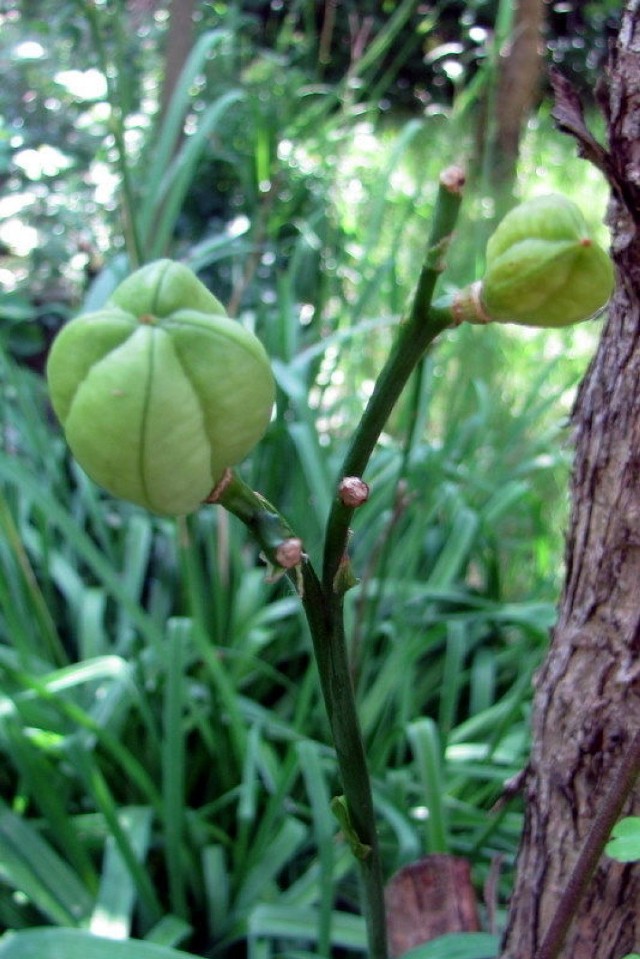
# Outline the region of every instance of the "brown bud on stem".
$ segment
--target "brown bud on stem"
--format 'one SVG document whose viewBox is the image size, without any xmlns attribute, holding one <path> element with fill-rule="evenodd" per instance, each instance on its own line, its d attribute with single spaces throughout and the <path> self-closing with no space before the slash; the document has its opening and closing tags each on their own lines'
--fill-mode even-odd
<svg viewBox="0 0 640 959">
<path fill-rule="evenodd" d="M 344 505 L 354 509 L 364 504 L 368 499 L 370 490 L 368 484 L 358 477 L 344 477 L 340 482 L 338 489 L 338 494 L 341 501 Z"/>
<path fill-rule="evenodd" d="M 443 187 L 451 193 L 457 195 L 461 195 L 466 181 L 466 175 L 464 169 L 458 165 L 453 165 L 444 169 L 440 175 L 440 182 Z"/>
<path fill-rule="evenodd" d="M 282 542 L 276 549 L 275 554 L 275 560 L 278 566 L 284 569 L 292 569 L 300 563 L 303 557 L 303 544 L 301 539 L 294 537 L 290 537 Z"/>
</svg>

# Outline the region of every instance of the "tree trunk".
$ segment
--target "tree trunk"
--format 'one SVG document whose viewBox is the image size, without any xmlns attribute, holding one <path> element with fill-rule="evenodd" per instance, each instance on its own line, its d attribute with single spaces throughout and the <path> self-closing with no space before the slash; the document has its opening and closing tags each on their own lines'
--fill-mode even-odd
<svg viewBox="0 0 640 959">
<path fill-rule="evenodd" d="M 163 114 L 167 111 L 169 103 L 186 60 L 192 48 L 193 38 L 193 17 L 195 9 L 195 0 L 171 0 L 169 13 L 170 17 L 164 57 L 164 78 L 161 101 L 161 110 Z"/>
<path fill-rule="evenodd" d="M 545 15 L 544 0 L 517 0 L 513 15 L 513 23 L 508 41 L 500 52 L 498 61 L 496 89 L 491 121 L 492 129 L 488 145 L 487 172 L 491 189 L 497 198 L 499 206 L 504 206 L 511 194 L 516 174 L 522 129 L 539 95 L 542 61 L 542 33 Z"/>
<path fill-rule="evenodd" d="M 526 779 L 526 820 L 502 959 L 534 959 L 607 788 L 640 724 L 640 237 L 640 153 L 638 134 L 640 127 L 640 0 L 627 0 L 618 42 L 611 54 L 605 98 L 608 115 L 609 151 L 605 151 L 592 139 L 575 108 L 560 109 L 562 125 L 580 141 L 582 154 L 596 161 L 606 174 L 613 189 L 608 216 L 618 280 L 607 323 L 596 355 L 580 391 L 574 414 L 576 457 L 572 485 L 572 511 L 566 551 L 566 581 L 548 658 L 537 678 L 531 760 Z M 640 869 L 621 865 L 603 856 L 582 898 L 559 955 L 566 959 L 621 959 L 628 952 L 640 950 Z M 624 811 L 640 813 L 640 791 L 635 787 Z"/>
</svg>

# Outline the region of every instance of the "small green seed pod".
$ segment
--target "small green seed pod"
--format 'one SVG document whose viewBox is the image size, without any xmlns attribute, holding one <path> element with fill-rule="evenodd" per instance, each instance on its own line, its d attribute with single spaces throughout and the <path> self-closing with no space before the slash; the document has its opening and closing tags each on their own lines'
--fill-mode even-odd
<svg viewBox="0 0 640 959">
<path fill-rule="evenodd" d="M 227 468 L 241 461 L 262 437 L 269 422 L 274 399 L 274 382 L 267 356 L 258 338 L 225 315 L 222 306 L 187 267 L 163 259 L 139 269 L 120 285 L 102 310 L 75 318 L 57 335 L 48 358 L 47 373 L 52 405 L 63 426 L 71 451 L 88 475 L 109 492 L 163 515 L 189 514 L 199 506 Z"/>
<path fill-rule="evenodd" d="M 488 241 L 486 259 L 486 272 L 480 290 L 480 302 L 488 320 L 540 327 L 564 327 L 590 318 L 606 304 L 612 292 L 614 280 L 613 267 L 608 256 L 591 237 L 582 213 L 572 202 L 560 195 L 547 195 L 530 200 L 516 207 L 506 215 Z"/>
</svg>

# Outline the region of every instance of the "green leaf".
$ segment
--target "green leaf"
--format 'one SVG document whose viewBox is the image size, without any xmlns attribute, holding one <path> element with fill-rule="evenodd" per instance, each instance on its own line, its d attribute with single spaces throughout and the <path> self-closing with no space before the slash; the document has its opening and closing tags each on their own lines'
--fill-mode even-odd
<svg viewBox="0 0 640 959">
<path fill-rule="evenodd" d="M 498 955 L 500 940 L 498 936 L 486 933 L 451 933 L 439 937 L 425 944 L 410 950 L 401 956 L 400 959 L 493 959 Z"/>
<path fill-rule="evenodd" d="M 248 909 L 252 903 L 256 902 L 273 881 L 276 876 L 295 856 L 307 836 L 306 827 L 297 819 L 291 817 L 284 820 L 277 832 L 273 836 L 268 855 L 256 862 L 247 873 L 236 899 L 236 909 L 240 911 Z"/>
<path fill-rule="evenodd" d="M 167 914 L 146 934 L 145 939 L 148 942 L 167 947 L 172 947 L 180 942 L 193 932 L 192 928 L 186 921 L 181 918 L 171 914 Z"/>
<path fill-rule="evenodd" d="M 171 905 L 174 912 L 183 917 L 187 914 L 186 895 L 186 860 L 184 844 L 185 779 L 186 757 L 184 715 L 187 707 L 187 692 L 185 676 L 185 660 L 190 634 L 190 620 L 183 618 L 175 618 L 169 621 L 167 631 L 167 675 L 165 687 L 164 715 L 163 719 L 164 733 L 162 750 L 164 815 L 164 832 L 169 880 L 169 892 Z"/>
<path fill-rule="evenodd" d="M 79 312 L 84 313 L 92 312 L 101 309 L 120 283 L 125 279 L 132 268 L 125 254 L 118 254 L 111 259 L 98 274 L 92 282 L 84 298 Z"/>
<path fill-rule="evenodd" d="M 130 932 L 133 914 L 137 899 L 135 883 L 127 864 L 113 836 L 109 835 L 106 842 L 101 884 L 91 920 L 90 927 L 92 932 L 105 935 L 111 938 L 125 938 Z M 119 810 L 118 821 L 131 843 L 131 847 L 138 859 L 144 860 L 148 850 L 151 833 L 152 811 L 147 807 L 124 807 Z"/>
<path fill-rule="evenodd" d="M 478 516 L 473 510 L 461 505 L 454 516 L 449 535 L 429 576 L 428 584 L 430 588 L 444 588 L 450 586 L 459 575 L 468 559 L 470 551 L 478 530 L 479 524 Z"/>
<path fill-rule="evenodd" d="M 33 737 L 25 734 L 25 728 L 12 717 L 6 716 L 1 728 L 4 732 L 12 761 L 22 776 L 25 790 L 30 793 L 40 811 L 48 821 L 53 842 L 62 854 L 64 862 L 77 872 L 77 878 L 90 889 L 96 885 L 97 881 L 91 861 L 83 844 L 79 841 L 73 820 L 69 814 L 62 785 L 62 778 L 54 764 L 34 742 Z M 9 823 L 11 814 L 7 811 L 6 816 Z M 4 825 L 0 819 L 0 830 Z M 0 697 L 0 709 L 3 702 Z"/>
<path fill-rule="evenodd" d="M 335 893 L 333 873 L 334 861 L 334 824 L 330 809 L 330 795 L 322 762 L 321 747 L 311 740 L 305 740 L 295 745 L 312 813 L 320 873 L 318 887 L 319 897 L 318 920 L 318 955 L 329 955 L 331 938 L 332 907 Z"/>
<path fill-rule="evenodd" d="M 429 853 L 447 853 L 449 848 L 444 800 L 446 792 L 446 784 L 443 777 L 440 736 L 436 725 L 428 716 L 409 724 L 408 735 L 422 787 L 427 808 L 429 812 L 426 822 L 426 844 Z"/>
<path fill-rule="evenodd" d="M 163 255 L 166 250 L 189 187 L 193 180 L 196 166 L 201 155 L 210 140 L 212 134 L 225 112 L 238 103 L 244 97 L 241 90 L 230 90 L 216 99 L 207 109 L 200 118 L 197 130 L 185 142 L 154 191 L 151 212 L 154 218 L 149 229 L 143 236 L 149 247 L 148 259 L 154 259 Z"/>
<path fill-rule="evenodd" d="M 229 875 L 224 848 L 219 844 L 213 844 L 202 850 L 202 863 L 206 903 L 205 912 L 210 932 L 219 937 L 226 924 L 230 912 L 229 903 Z"/>
<path fill-rule="evenodd" d="M 185 117 L 192 99 L 191 88 L 196 77 L 203 70 L 207 59 L 217 45 L 224 41 L 228 35 L 223 30 L 212 30 L 202 35 L 194 45 L 184 66 L 175 88 L 166 114 L 161 117 L 161 124 L 153 143 L 153 149 L 145 159 L 147 165 L 144 175 L 147 193 L 140 210 L 138 221 L 141 236 L 149 240 L 154 216 L 157 211 L 157 195 L 159 186 L 165 173 L 170 165 L 182 132 Z"/>
<path fill-rule="evenodd" d="M 27 897 L 30 902 L 52 921 L 62 924 L 80 923 L 87 918 L 91 907 L 91 896 L 74 871 L 31 826 L 0 803 L 0 878 Z"/>
<path fill-rule="evenodd" d="M 606 854 L 620 862 L 630 862 L 640 860 L 640 817 L 632 816 L 623 819 L 615 825 L 612 831 L 612 838 L 605 847 Z"/>
<path fill-rule="evenodd" d="M 163 642 L 163 633 L 130 595 L 121 577 L 87 533 L 79 527 L 75 517 L 64 509 L 57 498 L 42 486 L 32 472 L 15 458 L 0 458 L 0 479 L 19 490 L 22 495 L 36 503 L 39 509 L 43 510 L 49 522 L 60 531 L 77 554 L 78 559 L 86 563 L 118 605 L 126 611 L 135 627 L 151 646 Z"/>
<path fill-rule="evenodd" d="M 81 959 L 193 959 L 193 954 L 157 945 L 136 940 L 121 941 L 94 936 L 83 930 L 40 928 L 15 933 L 9 932 L 0 939 L 0 959 Z"/>
<path fill-rule="evenodd" d="M 314 941 L 316 937 L 317 923 L 316 909 L 291 910 L 291 908 L 263 903 L 255 907 L 251 912 L 248 923 L 248 935 L 255 938 L 292 939 Z M 332 917 L 332 946 L 348 949 L 362 949 L 365 944 L 365 930 L 364 921 L 361 917 L 334 910 Z M 4 958 L 0 952 L 0 959 Z"/>
</svg>

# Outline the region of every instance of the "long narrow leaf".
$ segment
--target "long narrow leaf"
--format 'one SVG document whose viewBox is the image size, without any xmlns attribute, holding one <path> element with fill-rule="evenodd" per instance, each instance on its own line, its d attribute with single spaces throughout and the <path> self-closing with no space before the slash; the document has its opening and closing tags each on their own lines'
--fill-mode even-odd
<svg viewBox="0 0 640 959">
<path fill-rule="evenodd" d="M 448 853 L 446 818 L 444 806 L 445 784 L 441 764 L 441 749 L 437 727 L 433 721 L 427 718 L 422 718 L 409 726 L 409 737 L 423 787 L 428 814 L 426 821 L 427 853 Z"/>
<path fill-rule="evenodd" d="M 254 909 L 249 918 L 248 931 L 251 936 L 280 939 L 290 939 L 315 941 L 315 931 L 317 927 L 317 918 L 313 909 L 293 911 L 289 908 L 283 908 L 276 905 L 261 904 Z M 364 921 L 361 917 L 335 911 L 332 917 L 332 945 L 336 948 L 362 950 L 365 946 L 365 930 Z M 0 952 L 0 959 L 4 958 Z"/>
<path fill-rule="evenodd" d="M 104 818 L 137 892 L 142 906 L 153 921 L 158 921 L 163 913 L 157 893 L 146 870 L 137 853 L 138 842 L 134 842 L 120 821 L 118 808 L 108 782 L 92 756 L 86 754 L 83 749 L 70 747 L 68 751 L 71 760 L 82 775 L 88 792 Z"/>
<path fill-rule="evenodd" d="M 330 811 L 330 796 L 322 766 L 320 751 L 317 743 L 306 740 L 297 745 L 297 751 L 309 801 L 311 805 L 320 870 L 319 884 L 318 933 L 318 956 L 330 957 L 332 910 L 334 897 L 333 878 L 334 847 L 332 839 L 335 832 L 335 822 Z"/>
<path fill-rule="evenodd" d="M 196 165 L 212 133 L 227 110 L 244 97 L 240 90 L 232 90 L 218 98 L 205 112 L 200 119 L 197 130 L 186 140 L 177 156 L 173 160 L 154 197 L 153 217 L 150 234 L 146 238 L 148 258 L 154 259 L 164 254 L 177 220 L 190 184 L 193 179 Z"/>
<path fill-rule="evenodd" d="M 59 851 L 71 865 L 88 889 L 96 889 L 97 878 L 89 856 L 84 846 L 78 837 L 68 810 L 64 790 L 55 787 L 63 785 L 63 778 L 50 760 L 26 735 L 21 725 L 12 718 L 6 717 L 3 725 L 12 759 L 23 780 L 23 789 L 30 794 L 35 805 L 47 822 L 53 840 Z"/>
<path fill-rule="evenodd" d="M 202 853 L 202 859 L 207 907 L 205 911 L 210 932 L 218 938 L 221 938 L 229 916 L 229 877 L 226 860 L 225 851 L 221 845 L 213 845 L 205 848 Z"/>
<path fill-rule="evenodd" d="M 24 895 L 33 905 L 54 922 L 65 925 L 81 924 L 88 916 L 92 903 L 91 895 L 73 871 L 31 825 L 11 812 L 0 801 L 0 874 L 5 882 Z"/>
<path fill-rule="evenodd" d="M 184 716 L 186 701 L 185 665 L 187 644 L 190 638 L 190 622 L 186 620 L 173 620 L 168 624 L 167 640 L 165 693 L 163 725 L 164 731 L 162 754 L 163 771 L 164 823 L 170 898 L 173 913 L 183 917 L 187 915 L 183 846 L 185 798 L 185 743 Z"/>
<path fill-rule="evenodd" d="M 114 939 L 127 939 L 130 934 L 134 907 L 137 899 L 135 886 L 128 868 L 112 836 L 108 836 L 105 851 L 100 890 L 96 902 L 89 927 L 92 933 Z M 118 820 L 124 832 L 128 837 L 135 855 L 142 861 L 146 856 L 150 840 L 152 815 L 148 807 L 130 807 L 121 809 L 118 814 Z"/>
<path fill-rule="evenodd" d="M 125 608 L 133 623 L 140 632 L 152 645 L 162 641 L 162 634 L 151 619 L 129 595 L 128 591 L 123 587 L 120 577 L 86 533 L 79 528 L 75 519 L 23 464 L 14 459 L 0 458 L 0 478 L 8 482 L 27 495 L 46 514 L 48 522 L 58 528 L 82 560 L 87 563 L 95 575 L 104 585 L 116 602 Z"/>
<path fill-rule="evenodd" d="M 122 942 L 95 936 L 82 930 L 41 928 L 6 934 L 0 941 L 0 959 L 71 959 L 195 959 L 193 954 L 137 940 L 129 940 Z"/>
<path fill-rule="evenodd" d="M 191 101 L 191 88 L 196 77 L 200 74 L 207 59 L 215 47 L 230 35 L 225 31 L 215 30 L 203 34 L 195 44 L 184 66 L 175 88 L 166 113 L 161 119 L 161 125 L 149 151 L 152 159 L 145 173 L 144 179 L 147 189 L 138 219 L 138 229 L 143 240 L 148 241 L 156 212 L 156 190 L 170 164 L 183 129 L 185 116 Z"/>
<path fill-rule="evenodd" d="M 43 656 L 46 652 L 55 664 L 63 665 L 68 659 L 54 620 L 43 596 L 15 522 L 5 497 L 0 489 L 0 532 L 13 555 L 16 570 L 20 571 L 22 580 L 25 588 L 34 622 L 38 628 L 37 633 L 32 631 L 30 639 L 33 645 L 37 635 L 43 650 Z"/>
<path fill-rule="evenodd" d="M 500 940 L 498 936 L 479 932 L 477 933 L 455 933 L 447 934 L 415 948 L 403 954 L 399 959 L 492 959 L 498 955 Z"/>
<path fill-rule="evenodd" d="M 278 833 L 274 835 L 269 847 L 268 855 L 264 855 L 249 872 L 238 895 L 235 908 L 240 911 L 248 909 L 251 905 L 259 900 L 269 888 L 282 868 L 295 857 L 297 851 L 307 835 L 307 831 L 304 825 L 298 820 L 291 817 L 284 820 Z"/>
</svg>

